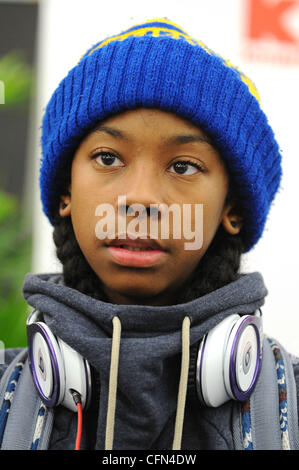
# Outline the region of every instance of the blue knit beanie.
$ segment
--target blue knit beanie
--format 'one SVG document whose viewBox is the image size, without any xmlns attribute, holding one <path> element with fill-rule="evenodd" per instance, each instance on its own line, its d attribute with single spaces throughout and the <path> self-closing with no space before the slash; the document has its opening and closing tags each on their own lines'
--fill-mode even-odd
<svg viewBox="0 0 299 470">
<path fill-rule="evenodd" d="M 116 113 L 140 107 L 156 108 L 173 112 L 199 126 L 210 136 L 227 164 L 228 170 L 237 187 L 239 200 L 243 209 L 244 225 L 241 231 L 247 252 L 254 246 L 262 234 L 271 203 L 279 187 L 281 176 L 281 156 L 272 130 L 260 106 L 258 93 L 254 85 L 240 70 L 208 48 L 200 41 L 193 39 L 182 28 L 165 18 L 161 18 L 136 25 L 118 35 L 107 38 L 91 47 L 61 82 L 53 94 L 46 108 L 42 125 L 42 158 L 40 176 L 41 197 L 44 211 L 52 224 L 54 215 L 58 210 L 62 188 L 63 174 L 83 136 L 100 121 Z"/>
</svg>

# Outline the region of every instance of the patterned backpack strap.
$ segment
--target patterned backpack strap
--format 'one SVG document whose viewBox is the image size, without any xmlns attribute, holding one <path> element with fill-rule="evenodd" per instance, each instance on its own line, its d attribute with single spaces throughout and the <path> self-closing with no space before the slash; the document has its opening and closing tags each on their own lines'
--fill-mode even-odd
<svg viewBox="0 0 299 470">
<path fill-rule="evenodd" d="M 0 401 L 0 416 L 1 450 L 43 450 L 48 448 L 50 438 L 53 425 L 54 415 L 54 411 L 45 407 L 35 389 L 32 379 L 26 352 L 26 354 L 17 358 L 13 363 L 1 381 L 0 399 L 1 398 L 1 391 L 5 388 L 2 402 Z"/>
<path fill-rule="evenodd" d="M 1 447 L 9 413 L 13 400 L 17 384 L 21 374 L 24 367 L 25 362 L 27 358 L 27 350 L 21 350 L 7 368 L 1 379 L 0 384 L 0 450 Z"/>
<path fill-rule="evenodd" d="M 263 345 L 263 361 L 260 376 L 254 391 L 249 400 L 243 403 L 237 403 L 234 408 L 233 417 L 233 432 L 235 448 L 239 450 L 276 450 L 299 449 L 297 404 L 296 387 L 292 365 L 289 356 L 278 342 L 265 337 Z"/>
<path fill-rule="evenodd" d="M 273 352 L 276 364 L 277 380 L 279 395 L 279 407 L 282 450 L 299 450 L 299 431 L 297 405 L 297 393 L 293 367 L 290 355 L 285 350 L 279 342 L 273 339 L 267 338 Z"/>
</svg>

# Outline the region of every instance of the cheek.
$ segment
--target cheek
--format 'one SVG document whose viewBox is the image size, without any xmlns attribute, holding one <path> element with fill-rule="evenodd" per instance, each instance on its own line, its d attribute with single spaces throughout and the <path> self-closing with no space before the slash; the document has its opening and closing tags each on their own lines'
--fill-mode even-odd
<svg viewBox="0 0 299 470">
<path fill-rule="evenodd" d="M 210 192 L 207 191 L 202 199 L 203 209 L 202 226 L 204 245 L 208 245 L 212 240 L 218 228 L 221 221 L 224 205 L 226 195 L 225 188 L 214 187 Z"/>
<path fill-rule="evenodd" d="M 74 162 L 72 170 L 71 197 L 71 201 L 72 215 L 75 221 L 79 225 L 81 225 L 88 222 L 89 224 L 93 218 L 95 223 L 95 212 L 98 205 L 103 202 L 105 195 L 98 177 L 91 168 L 89 162 L 79 160 Z"/>
<path fill-rule="evenodd" d="M 73 227 L 75 236 L 78 243 L 82 252 L 86 256 L 91 249 L 94 243 L 94 228 L 92 225 L 92 220 L 91 215 L 87 212 L 89 211 L 81 212 L 80 207 L 76 207 L 74 211 L 72 208 L 72 215 L 71 213 Z"/>
<path fill-rule="evenodd" d="M 95 214 L 97 205 L 99 204 L 99 195 L 89 187 L 80 186 L 76 189 L 76 185 L 72 185 L 71 204 L 71 215 L 74 232 L 79 245 L 83 253 L 85 254 L 94 247 L 94 244 L 96 240 L 95 230 L 97 219 Z"/>
</svg>

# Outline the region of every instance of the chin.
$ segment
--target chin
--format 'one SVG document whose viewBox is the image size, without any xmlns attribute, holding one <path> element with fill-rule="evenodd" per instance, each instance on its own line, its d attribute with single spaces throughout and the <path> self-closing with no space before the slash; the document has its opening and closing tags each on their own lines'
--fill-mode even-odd
<svg viewBox="0 0 299 470">
<path fill-rule="evenodd" d="M 116 292 L 120 295 L 121 295 L 132 298 L 141 299 L 143 298 L 146 299 L 154 297 L 160 294 L 161 290 L 159 289 L 153 290 L 153 288 L 149 289 L 149 286 L 145 286 L 136 284 L 133 286 L 128 287 L 123 286 L 118 288 L 112 289 Z"/>
<path fill-rule="evenodd" d="M 108 293 L 120 301 L 125 303 L 129 302 L 130 303 L 147 304 L 153 302 L 153 305 L 163 294 L 163 290 L 160 285 L 155 288 L 152 283 L 139 283 L 137 282 L 133 283 L 132 280 L 128 286 L 128 276 L 127 278 L 127 282 L 121 283 L 108 283 Z"/>
</svg>

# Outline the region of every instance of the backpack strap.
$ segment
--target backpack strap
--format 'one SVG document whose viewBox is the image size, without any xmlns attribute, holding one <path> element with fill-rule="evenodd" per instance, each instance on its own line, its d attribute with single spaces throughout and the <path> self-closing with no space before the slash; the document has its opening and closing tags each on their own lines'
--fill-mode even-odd
<svg viewBox="0 0 299 470">
<path fill-rule="evenodd" d="M 40 398 L 34 386 L 27 357 L 27 349 L 26 352 L 22 351 L 9 366 L 2 378 L 0 388 L 0 440 L 1 450 L 44 450 L 48 448 L 50 438 L 53 425 L 54 415 L 54 411 L 45 407 Z"/>
<path fill-rule="evenodd" d="M 13 401 L 15 389 L 23 369 L 25 362 L 27 358 L 27 350 L 21 350 L 16 356 L 6 369 L 1 379 L 0 384 L 0 450 L 2 443 L 5 429 L 12 402 Z"/>
<path fill-rule="evenodd" d="M 248 401 L 241 403 L 235 403 L 233 411 L 233 434 L 235 449 L 240 450 L 276 450 L 299 449 L 299 437 L 297 407 L 296 386 L 293 368 L 289 355 L 277 341 L 264 337 L 263 346 L 263 358 L 261 370 L 256 386 Z"/>
<path fill-rule="evenodd" d="M 274 355 L 276 363 L 277 376 L 279 393 L 280 426 L 281 427 L 282 447 L 285 450 L 299 450 L 299 438 L 297 393 L 297 389 L 291 357 L 279 342 L 269 338 L 268 340 Z"/>
</svg>

